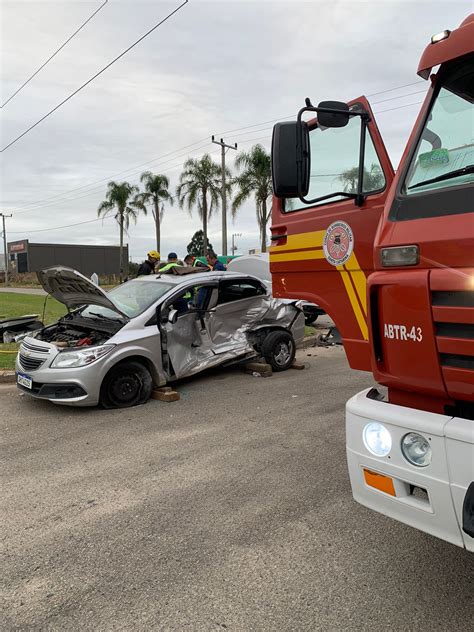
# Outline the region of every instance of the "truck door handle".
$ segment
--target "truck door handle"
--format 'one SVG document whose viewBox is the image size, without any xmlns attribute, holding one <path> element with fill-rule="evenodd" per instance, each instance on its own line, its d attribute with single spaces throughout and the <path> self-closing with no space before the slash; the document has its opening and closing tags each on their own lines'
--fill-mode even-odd
<svg viewBox="0 0 474 632">
<path fill-rule="evenodd" d="M 287 238 L 288 235 L 287 234 L 283 234 L 273 235 L 272 233 L 271 238 L 271 240 L 274 241 Z"/>
</svg>

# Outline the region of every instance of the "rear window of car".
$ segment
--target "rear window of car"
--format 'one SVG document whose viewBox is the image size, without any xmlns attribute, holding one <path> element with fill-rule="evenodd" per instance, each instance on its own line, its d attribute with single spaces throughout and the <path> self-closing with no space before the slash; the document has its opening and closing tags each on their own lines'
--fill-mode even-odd
<svg viewBox="0 0 474 632">
<path fill-rule="evenodd" d="M 220 287 L 219 290 L 218 304 L 222 304 L 253 297 L 264 295 L 266 292 L 263 286 L 259 282 L 245 281 L 236 281 L 223 282 Z"/>
</svg>

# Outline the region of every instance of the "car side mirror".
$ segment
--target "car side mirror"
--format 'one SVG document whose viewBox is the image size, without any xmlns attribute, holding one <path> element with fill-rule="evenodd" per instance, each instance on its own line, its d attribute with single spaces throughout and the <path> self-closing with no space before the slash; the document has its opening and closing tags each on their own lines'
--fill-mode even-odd
<svg viewBox="0 0 474 632">
<path fill-rule="evenodd" d="M 326 128 L 338 128 L 346 126 L 349 120 L 349 107 L 347 103 L 335 101 L 324 101 L 319 103 L 317 110 L 317 114 L 318 126 Z M 331 112 L 324 110 L 332 110 Z"/>
<path fill-rule="evenodd" d="M 174 324 L 177 322 L 178 316 L 178 311 L 175 309 L 170 309 L 168 315 L 168 321 L 170 324 Z"/>
<path fill-rule="evenodd" d="M 273 190 L 276 197 L 284 198 L 305 197 L 309 191 L 310 170 L 309 131 L 307 123 L 303 121 L 280 122 L 274 126 L 272 140 L 271 158 L 272 162 L 272 174 Z"/>
</svg>

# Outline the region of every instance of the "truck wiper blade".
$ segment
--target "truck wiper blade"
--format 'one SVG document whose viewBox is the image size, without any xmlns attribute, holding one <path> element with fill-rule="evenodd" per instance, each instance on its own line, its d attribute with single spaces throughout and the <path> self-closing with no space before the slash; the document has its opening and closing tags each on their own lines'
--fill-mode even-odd
<svg viewBox="0 0 474 632">
<path fill-rule="evenodd" d="M 474 165 L 469 165 L 455 170 L 424 181 L 419 182 L 413 185 L 408 187 L 408 190 L 414 189 L 422 186 L 446 180 L 454 178 L 462 175 L 466 175 L 470 173 L 474 173 Z"/>
</svg>

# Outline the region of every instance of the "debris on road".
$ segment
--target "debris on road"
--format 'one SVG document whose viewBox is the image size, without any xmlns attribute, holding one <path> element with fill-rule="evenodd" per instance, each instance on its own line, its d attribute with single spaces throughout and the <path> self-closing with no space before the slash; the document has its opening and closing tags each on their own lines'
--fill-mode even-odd
<svg viewBox="0 0 474 632">
<path fill-rule="evenodd" d="M 166 402 L 172 402 L 180 400 L 180 394 L 176 391 L 169 387 L 160 387 L 162 388 L 154 389 L 152 392 L 151 398 L 155 400 Z"/>
<path fill-rule="evenodd" d="M 273 373 L 271 365 L 263 362 L 248 362 L 244 367 L 246 373 L 254 376 L 255 377 L 270 377 Z"/>
<path fill-rule="evenodd" d="M 291 369 L 299 370 L 303 370 L 307 367 L 305 366 L 307 365 L 295 362 L 294 362 L 291 367 Z"/>
</svg>

